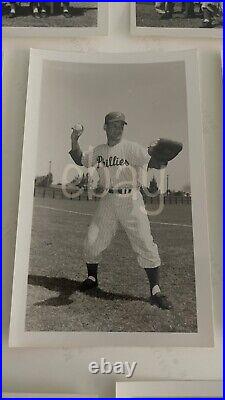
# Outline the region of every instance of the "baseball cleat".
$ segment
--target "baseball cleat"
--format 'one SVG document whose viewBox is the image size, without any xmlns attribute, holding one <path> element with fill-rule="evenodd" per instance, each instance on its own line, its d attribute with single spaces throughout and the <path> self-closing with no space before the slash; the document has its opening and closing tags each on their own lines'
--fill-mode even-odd
<svg viewBox="0 0 225 400">
<path fill-rule="evenodd" d="M 212 21 L 205 20 L 207 21 L 203 21 L 201 26 L 199 27 L 202 28 L 212 28 L 213 26 L 211 22 Z"/>
<path fill-rule="evenodd" d="M 165 295 L 164 295 L 159 292 L 152 296 L 151 295 L 150 301 L 152 305 L 155 305 L 162 309 L 167 310 L 171 310 L 173 308 L 172 304 Z"/>
<path fill-rule="evenodd" d="M 98 287 L 98 283 L 96 279 L 95 278 L 90 276 L 81 283 L 80 288 L 81 291 L 87 291 L 92 289 Z"/>
<path fill-rule="evenodd" d="M 42 9 L 44 10 L 41 10 L 41 18 L 46 18 L 47 17 L 47 13 L 46 10 Z"/>
<path fill-rule="evenodd" d="M 67 18 L 71 18 L 72 17 L 71 13 L 67 10 L 64 10 L 63 13 L 64 17 Z"/>
</svg>

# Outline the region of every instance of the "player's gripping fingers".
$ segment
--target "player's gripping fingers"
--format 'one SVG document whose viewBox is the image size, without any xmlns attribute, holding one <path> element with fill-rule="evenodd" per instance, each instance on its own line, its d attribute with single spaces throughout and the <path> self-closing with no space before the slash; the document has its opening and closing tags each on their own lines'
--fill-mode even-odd
<svg viewBox="0 0 225 400">
<path fill-rule="evenodd" d="M 72 129 L 71 138 L 72 142 L 77 142 L 79 138 L 83 132 L 83 125 L 79 124 L 76 124 L 75 126 L 70 129 Z"/>
</svg>

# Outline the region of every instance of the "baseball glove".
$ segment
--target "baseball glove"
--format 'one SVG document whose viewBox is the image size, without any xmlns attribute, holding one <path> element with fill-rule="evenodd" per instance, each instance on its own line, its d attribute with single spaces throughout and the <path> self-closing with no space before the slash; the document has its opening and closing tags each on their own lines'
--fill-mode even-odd
<svg viewBox="0 0 225 400">
<path fill-rule="evenodd" d="M 149 148 L 148 147 L 148 152 L 151 157 L 148 167 L 150 168 L 161 169 L 166 167 L 169 161 L 170 161 L 176 157 L 181 151 L 183 147 L 182 143 L 181 143 L 167 139 L 160 138 L 151 144 Z"/>
</svg>

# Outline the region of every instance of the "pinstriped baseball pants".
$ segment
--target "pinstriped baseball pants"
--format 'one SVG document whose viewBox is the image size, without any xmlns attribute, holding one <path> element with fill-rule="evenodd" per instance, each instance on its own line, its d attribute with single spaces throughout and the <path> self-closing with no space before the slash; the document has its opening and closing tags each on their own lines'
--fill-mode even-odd
<svg viewBox="0 0 225 400">
<path fill-rule="evenodd" d="M 116 233 L 119 222 L 124 229 L 128 237 L 132 247 L 137 256 L 137 259 L 140 266 L 144 268 L 152 268 L 160 266 L 161 263 L 157 246 L 154 242 L 152 236 L 149 222 L 141 193 L 138 191 L 135 198 L 130 195 L 123 195 L 115 193 L 111 194 L 109 193 L 100 200 L 97 210 L 88 229 L 88 233 L 84 243 L 84 255 L 86 263 L 100 263 L 102 252 L 107 249 L 112 239 Z"/>
</svg>

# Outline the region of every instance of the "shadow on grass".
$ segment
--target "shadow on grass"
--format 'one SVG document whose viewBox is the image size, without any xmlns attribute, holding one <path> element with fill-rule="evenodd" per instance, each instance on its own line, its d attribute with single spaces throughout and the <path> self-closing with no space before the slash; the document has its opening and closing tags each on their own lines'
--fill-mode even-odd
<svg viewBox="0 0 225 400">
<path fill-rule="evenodd" d="M 55 292 L 59 292 L 58 296 L 36 303 L 33 305 L 44 306 L 59 306 L 68 305 L 74 302 L 70 297 L 74 292 L 83 292 L 80 288 L 81 282 L 64 278 L 60 278 L 50 277 L 35 275 L 28 275 L 28 284 L 34 286 L 41 286 L 47 289 Z M 83 293 L 87 296 L 107 300 L 119 300 L 138 301 L 149 302 L 149 300 L 143 297 L 116 293 L 107 292 L 99 288 L 95 288 Z"/>
</svg>

